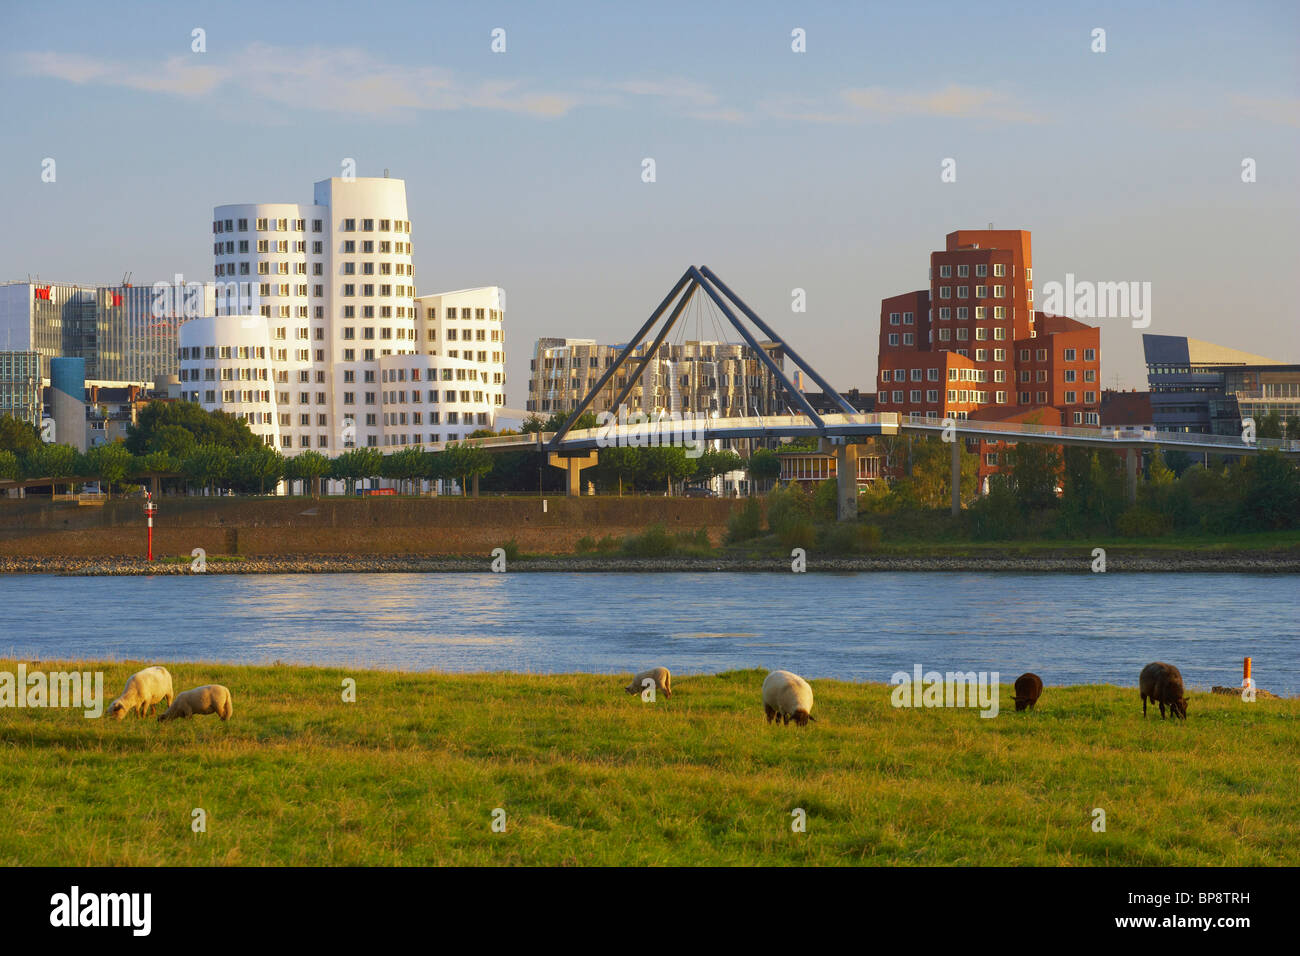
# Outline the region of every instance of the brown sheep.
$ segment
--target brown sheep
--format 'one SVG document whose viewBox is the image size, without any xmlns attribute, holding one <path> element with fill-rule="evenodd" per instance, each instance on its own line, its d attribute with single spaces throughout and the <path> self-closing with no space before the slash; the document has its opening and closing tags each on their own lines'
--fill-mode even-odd
<svg viewBox="0 0 1300 956">
<path fill-rule="evenodd" d="M 1032 710 L 1043 692 L 1043 681 L 1035 674 L 1028 672 L 1019 677 L 1014 683 L 1015 711 Z"/>
<path fill-rule="evenodd" d="M 1186 720 L 1187 703 L 1181 674 L 1177 667 L 1163 662 L 1154 662 L 1145 666 L 1140 675 L 1140 693 L 1143 705 L 1143 713 L 1145 718 L 1148 699 L 1160 705 L 1161 717 L 1165 719 L 1165 706 L 1169 705 L 1172 716 Z"/>
<path fill-rule="evenodd" d="M 177 695 L 166 712 L 159 717 L 159 722 L 201 714 L 217 714 L 223 722 L 232 717 L 232 707 L 231 694 L 225 686 L 212 684 L 190 689 Z"/>
</svg>

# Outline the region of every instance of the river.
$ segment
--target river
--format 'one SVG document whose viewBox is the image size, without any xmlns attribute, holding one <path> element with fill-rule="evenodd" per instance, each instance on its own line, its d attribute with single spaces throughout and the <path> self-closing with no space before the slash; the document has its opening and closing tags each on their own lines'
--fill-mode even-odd
<svg viewBox="0 0 1300 956">
<path fill-rule="evenodd" d="M 237 663 L 301 663 L 406 670 L 623 673 L 660 663 L 683 675 L 752 667 L 791 669 L 807 677 L 886 682 L 895 671 L 913 669 L 998 671 L 1005 682 L 1030 669 L 1048 684 L 1111 683 L 1135 687 L 1141 666 L 1156 659 L 1177 664 L 1190 688 L 1241 684 L 1241 658 L 1252 655 L 1257 685 L 1278 694 L 1300 694 L 1299 581 L 1292 575 L 923 573 L 822 574 L 728 573 L 437 573 L 119 577 L 0 575 L 0 656 L 42 659 L 210 660 Z"/>
</svg>

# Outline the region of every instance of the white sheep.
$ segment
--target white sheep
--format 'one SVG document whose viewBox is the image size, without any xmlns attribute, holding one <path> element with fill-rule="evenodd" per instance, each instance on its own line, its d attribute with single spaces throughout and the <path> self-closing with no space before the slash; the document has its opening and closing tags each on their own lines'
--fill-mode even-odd
<svg viewBox="0 0 1300 956">
<path fill-rule="evenodd" d="M 232 700 L 229 689 L 222 685 L 209 684 L 188 690 L 177 695 L 166 712 L 159 717 L 160 721 L 187 717 L 203 714 L 218 714 L 224 722 L 232 716 Z"/>
<path fill-rule="evenodd" d="M 630 694 L 639 694 L 645 689 L 644 681 L 649 679 L 654 681 L 656 688 L 667 697 L 671 697 L 671 673 L 666 667 L 658 666 L 636 674 L 629 685 L 624 690 Z"/>
<path fill-rule="evenodd" d="M 809 683 L 801 677 L 785 670 L 772 671 L 765 679 L 762 688 L 765 713 L 769 724 L 776 718 L 781 718 L 785 725 L 792 719 L 800 726 L 805 726 L 809 720 L 816 720 L 811 715 L 813 704 L 813 691 Z"/>
<path fill-rule="evenodd" d="M 173 685 L 171 676 L 167 669 L 161 666 L 151 666 L 134 674 L 127 680 L 124 692 L 109 705 L 107 714 L 110 718 L 121 720 L 129 713 L 138 709 L 141 717 L 146 716 L 146 707 L 152 715 L 157 704 L 165 699 L 169 705 L 174 701 Z"/>
</svg>

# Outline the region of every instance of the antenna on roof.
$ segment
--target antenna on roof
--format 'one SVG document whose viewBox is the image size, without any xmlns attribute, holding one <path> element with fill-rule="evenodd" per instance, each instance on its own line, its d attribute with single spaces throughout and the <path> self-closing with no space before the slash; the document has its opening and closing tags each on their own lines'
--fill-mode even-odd
<svg viewBox="0 0 1300 956">
<path fill-rule="evenodd" d="M 384 174 L 384 178 L 389 178 L 389 169 L 385 167 Z"/>
</svg>

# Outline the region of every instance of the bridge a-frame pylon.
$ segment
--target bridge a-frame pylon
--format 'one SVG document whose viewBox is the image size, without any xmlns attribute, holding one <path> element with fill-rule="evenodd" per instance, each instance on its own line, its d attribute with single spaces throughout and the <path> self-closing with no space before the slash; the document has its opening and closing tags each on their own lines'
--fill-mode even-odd
<svg viewBox="0 0 1300 956">
<path fill-rule="evenodd" d="M 698 290 L 703 291 L 754 352 L 783 385 L 790 395 L 821 432 L 825 432 L 825 423 L 809 401 L 760 344 L 757 338 L 736 313 L 740 312 L 772 343 L 778 345 L 785 356 L 836 401 L 847 414 L 858 414 L 857 410 L 778 334 L 706 266 L 697 267 L 693 265 L 688 268 L 633 338 L 621 351 L 616 361 L 608 368 L 551 439 L 548 448 L 555 451 L 578 418 L 588 410 L 601 391 L 629 362 L 667 311 L 668 316 L 641 357 L 634 373 L 628 376 L 626 383 L 610 408 L 615 411 L 622 405 Z"/>
</svg>

